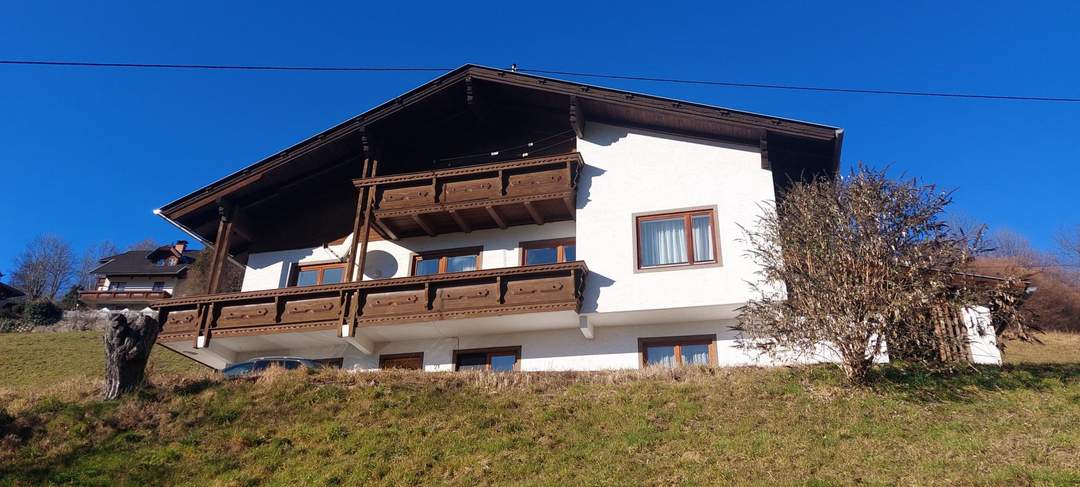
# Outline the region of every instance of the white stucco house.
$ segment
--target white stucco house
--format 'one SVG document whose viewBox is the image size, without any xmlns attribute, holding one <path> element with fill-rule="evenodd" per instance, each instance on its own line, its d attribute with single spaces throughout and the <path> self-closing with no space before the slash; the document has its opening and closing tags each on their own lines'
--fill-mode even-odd
<svg viewBox="0 0 1080 487">
<path fill-rule="evenodd" d="M 189 249 L 187 241 L 181 240 L 174 243 L 145 250 L 132 250 L 100 259 L 99 265 L 89 272 L 97 278 L 93 288 L 79 292 L 79 301 L 91 307 L 104 311 L 149 311 L 148 305 L 152 302 L 174 296 L 179 285 L 187 276 L 189 270 L 200 251 Z"/>
<path fill-rule="evenodd" d="M 215 276 L 206 295 L 156 301 L 164 326 L 159 343 L 216 368 L 259 356 L 289 355 L 321 360 L 351 369 L 410 368 L 439 371 L 479 369 L 523 371 L 629 369 L 652 366 L 769 364 L 773 361 L 740 347 L 733 330 L 737 311 L 749 298 L 756 267 L 746 256 L 739 225 L 751 225 L 787 181 L 837 172 L 843 135 L 839 128 L 471 65 L 466 65 L 155 211 L 214 250 L 212 277 L 228 258 L 246 267 L 241 293 L 218 293 Z"/>
</svg>

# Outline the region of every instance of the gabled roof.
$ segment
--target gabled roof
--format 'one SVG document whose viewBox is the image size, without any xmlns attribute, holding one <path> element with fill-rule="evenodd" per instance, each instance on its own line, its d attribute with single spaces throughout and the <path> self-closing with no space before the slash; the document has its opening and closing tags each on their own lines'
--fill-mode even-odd
<svg viewBox="0 0 1080 487">
<path fill-rule="evenodd" d="M 747 138 L 756 134 L 777 134 L 802 140 L 827 143 L 831 148 L 834 170 L 838 164 L 843 131 L 836 127 L 621 90 L 474 65 L 466 64 L 378 106 L 236 172 L 162 207 L 158 212 L 172 221 L 192 211 L 206 207 L 224 196 L 257 181 L 270 171 L 284 166 L 305 155 L 356 133 L 363 133 L 365 128 L 462 81 L 478 80 L 570 96 L 589 104 L 594 111 L 621 110 L 625 113 L 649 113 L 658 118 L 682 120 L 695 127 L 731 127 L 734 134 Z"/>
<path fill-rule="evenodd" d="M 11 298 L 25 296 L 24 292 L 10 285 L 0 282 L 0 300 L 6 300 Z"/>
<path fill-rule="evenodd" d="M 100 274 L 108 276 L 171 276 L 180 274 L 189 268 L 201 251 L 197 250 L 186 251 L 179 257 L 177 265 L 169 266 L 156 265 L 154 256 L 167 252 L 166 248 L 171 246 L 164 246 L 153 250 L 134 250 L 101 259 L 101 265 L 92 270 L 90 274 Z M 175 251 L 169 255 L 176 255 Z"/>
</svg>

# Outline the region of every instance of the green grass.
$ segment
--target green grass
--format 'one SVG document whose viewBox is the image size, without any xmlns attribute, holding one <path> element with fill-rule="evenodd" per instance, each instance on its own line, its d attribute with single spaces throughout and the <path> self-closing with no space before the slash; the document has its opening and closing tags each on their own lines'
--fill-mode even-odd
<svg viewBox="0 0 1080 487">
<path fill-rule="evenodd" d="M 95 382 L 76 379 L 47 387 L 0 390 L 0 485 L 74 484 L 78 485 L 173 484 L 202 485 L 366 485 L 441 484 L 612 485 L 729 484 L 796 485 L 899 484 L 1080 485 L 1080 363 L 1019 363 L 949 375 L 932 374 L 915 368 L 889 367 L 876 371 L 871 387 L 845 388 L 833 367 L 717 369 L 568 374 L 473 374 L 277 372 L 255 381 L 224 382 L 210 373 L 153 374 L 154 388 L 116 401 L 100 402 Z"/>
<path fill-rule="evenodd" d="M 50 386 L 67 380 L 87 378 L 101 378 L 104 372 L 104 355 L 102 339 L 102 332 L 88 331 L 84 332 L 43 333 L 0 333 L 0 388 L 21 388 Z M 151 373 L 192 372 L 205 369 L 197 363 L 161 347 L 155 347 L 148 365 Z"/>
<path fill-rule="evenodd" d="M 1043 343 L 1007 342 L 1006 347 L 1005 358 L 1008 363 L 1080 363 L 1080 334 L 1059 332 L 1048 332 L 1036 336 Z"/>
</svg>

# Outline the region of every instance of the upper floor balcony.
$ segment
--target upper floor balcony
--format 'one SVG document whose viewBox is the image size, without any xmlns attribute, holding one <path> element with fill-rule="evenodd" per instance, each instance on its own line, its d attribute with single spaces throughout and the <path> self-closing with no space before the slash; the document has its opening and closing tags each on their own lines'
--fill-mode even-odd
<svg viewBox="0 0 1080 487">
<path fill-rule="evenodd" d="M 560 155 L 528 158 L 515 161 L 357 179 L 353 181 L 358 189 L 375 188 L 373 226 L 383 237 L 393 240 L 409 237 L 486 229 L 573 219 L 575 215 L 577 181 L 583 160 L 577 152 Z"/>
</svg>

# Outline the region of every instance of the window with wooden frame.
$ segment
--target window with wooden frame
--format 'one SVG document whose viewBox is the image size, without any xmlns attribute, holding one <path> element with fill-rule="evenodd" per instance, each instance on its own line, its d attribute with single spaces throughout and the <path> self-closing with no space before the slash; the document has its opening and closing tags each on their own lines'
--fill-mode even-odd
<svg viewBox="0 0 1080 487">
<path fill-rule="evenodd" d="M 160 292 L 164 290 L 164 287 L 165 283 L 161 281 L 158 281 L 153 283 L 152 287 L 152 291 L 156 292 Z"/>
<path fill-rule="evenodd" d="M 306 265 L 302 264 L 296 265 L 290 279 L 290 286 L 311 286 L 316 285 L 341 283 L 344 275 L 345 264 L 339 263 L 325 263 L 323 264 L 310 264 Z"/>
<path fill-rule="evenodd" d="M 702 209 L 635 216 L 635 228 L 637 268 L 641 270 L 698 265 L 715 265 L 719 263 L 719 255 L 716 234 L 716 213 L 714 209 Z"/>
<path fill-rule="evenodd" d="M 576 250 L 575 239 L 571 238 L 559 239 L 527 242 L 523 242 L 519 244 L 521 251 L 521 265 L 536 265 L 576 261 Z"/>
<path fill-rule="evenodd" d="M 471 370 L 483 370 L 499 372 L 520 371 L 521 347 L 516 347 L 505 347 L 461 350 L 455 350 L 453 354 L 454 369 L 458 371 Z"/>
<path fill-rule="evenodd" d="M 474 271 L 480 269 L 482 246 L 465 248 L 442 250 L 415 254 L 412 259 L 410 274 L 415 276 Z"/>
<path fill-rule="evenodd" d="M 695 335 L 688 336 L 642 338 L 638 340 L 642 366 L 681 367 L 699 365 L 717 365 L 716 335 Z"/>
</svg>

